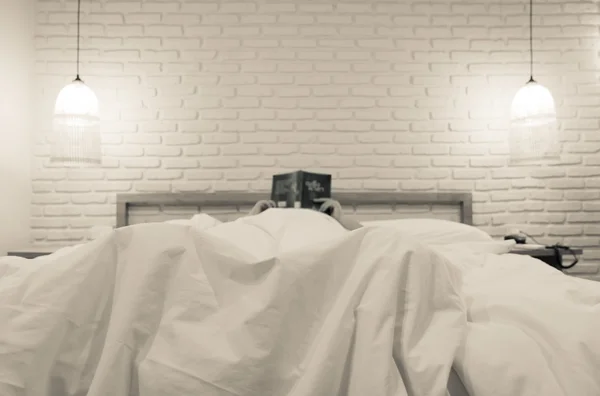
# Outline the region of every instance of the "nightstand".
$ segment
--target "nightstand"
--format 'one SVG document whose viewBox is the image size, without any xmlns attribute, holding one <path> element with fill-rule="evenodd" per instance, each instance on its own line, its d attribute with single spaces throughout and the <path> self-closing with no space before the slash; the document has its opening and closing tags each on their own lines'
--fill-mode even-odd
<svg viewBox="0 0 600 396">
<path fill-rule="evenodd" d="M 583 250 L 579 248 L 571 248 L 570 250 L 562 249 L 558 249 L 558 256 L 554 249 L 541 247 L 537 246 L 529 247 L 526 245 L 516 245 L 510 253 L 515 254 L 527 255 L 540 260 L 558 270 L 563 270 L 562 265 L 569 266 L 574 260 L 573 254 L 579 258 L 583 255 Z"/>
<path fill-rule="evenodd" d="M 7 256 L 16 256 L 28 259 L 32 259 L 38 257 L 48 255 L 54 252 L 58 248 L 48 247 L 30 247 L 30 248 L 14 250 L 7 252 Z"/>
</svg>

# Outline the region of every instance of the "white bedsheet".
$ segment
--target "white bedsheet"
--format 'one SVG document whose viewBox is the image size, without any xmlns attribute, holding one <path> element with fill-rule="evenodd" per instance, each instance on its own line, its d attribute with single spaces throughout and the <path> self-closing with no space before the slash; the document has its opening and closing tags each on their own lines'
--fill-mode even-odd
<svg viewBox="0 0 600 396">
<path fill-rule="evenodd" d="M 467 305 L 469 322 L 467 336 L 457 355 L 454 367 L 471 395 L 520 396 L 572 396 L 600 396 L 600 283 L 568 276 L 530 257 L 519 255 L 480 255 L 479 259 L 481 266 L 464 272 L 464 283 L 462 291 Z"/>
<path fill-rule="evenodd" d="M 373 395 L 445 396 L 451 364 L 472 396 L 599 396 L 600 391 L 600 284 L 569 277 L 526 256 L 500 255 L 511 247 L 505 243 L 435 245 L 423 246 L 399 231 L 374 227 L 347 232 L 331 218 L 313 211 L 274 209 L 224 225 L 205 216 L 189 222 L 150 224 L 120 229 L 99 240 L 37 259 L 0 258 L 0 396 L 126 395 L 288 395 L 292 396 Z"/>
<path fill-rule="evenodd" d="M 284 216 L 269 210 L 262 215 L 206 229 L 180 224 L 149 224 L 120 229 L 102 239 L 29 262 L 16 258 L 0 258 L 0 396 L 77 395 L 101 396 L 140 395 L 292 395 L 297 396 L 366 395 L 445 395 L 450 368 L 466 329 L 464 308 L 458 292 L 458 274 L 438 253 L 396 236 L 388 230 L 362 229 L 349 234 L 322 214 L 290 211 Z"/>
</svg>

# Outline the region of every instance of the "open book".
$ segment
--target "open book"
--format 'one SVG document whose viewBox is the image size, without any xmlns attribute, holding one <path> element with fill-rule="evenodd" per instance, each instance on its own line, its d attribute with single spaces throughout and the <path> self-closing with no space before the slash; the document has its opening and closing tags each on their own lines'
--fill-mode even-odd
<svg viewBox="0 0 600 396">
<path fill-rule="evenodd" d="M 321 203 L 315 205 L 314 200 L 320 198 L 331 198 L 331 175 L 301 171 L 283 174 L 278 174 L 273 176 L 273 180 L 271 198 L 280 208 L 302 208 L 317 209 Z"/>
</svg>

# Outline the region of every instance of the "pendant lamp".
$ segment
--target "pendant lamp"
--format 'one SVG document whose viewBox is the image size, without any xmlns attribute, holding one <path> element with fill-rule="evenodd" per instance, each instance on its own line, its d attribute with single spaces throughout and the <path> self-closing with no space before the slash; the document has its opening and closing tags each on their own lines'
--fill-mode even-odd
<svg viewBox="0 0 600 396">
<path fill-rule="evenodd" d="M 557 158 L 560 151 L 558 141 L 555 104 L 551 92 L 545 87 L 534 80 L 533 73 L 533 0 L 530 0 L 530 79 L 516 94 L 511 104 L 510 143 L 511 162 L 515 162 Z"/>
<path fill-rule="evenodd" d="M 97 165 L 101 163 L 101 141 L 99 128 L 98 99 L 94 93 L 81 79 L 79 75 L 80 27 L 81 0 L 78 0 L 77 19 L 77 71 L 76 78 L 59 92 L 55 105 L 53 125 L 55 136 L 51 158 L 51 162 L 58 162 L 68 165 L 76 165 L 80 164 Z"/>
</svg>

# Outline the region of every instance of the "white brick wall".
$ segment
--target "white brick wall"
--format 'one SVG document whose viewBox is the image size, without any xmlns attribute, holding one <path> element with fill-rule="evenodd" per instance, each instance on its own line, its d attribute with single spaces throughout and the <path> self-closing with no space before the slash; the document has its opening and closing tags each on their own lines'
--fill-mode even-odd
<svg viewBox="0 0 600 396">
<path fill-rule="evenodd" d="M 101 103 L 106 158 L 103 169 L 65 170 L 50 165 L 45 141 L 56 93 L 74 74 L 76 1 L 38 0 L 36 40 L 38 81 L 37 122 L 38 137 L 34 152 L 33 237 L 36 243 L 69 243 L 87 238 L 85 228 L 95 224 L 114 224 L 115 192 L 268 189 L 271 174 L 300 168 L 333 173 L 336 189 L 407 190 L 473 190 L 475 199 L 475 223 L 497 237 L 517 226 L 546 243 L 561 242 L 585 247 L 585 263 L 578 268 L 584 276 L 599 279 L 600 247 L 600 150 L 598 29 L 599 7 L 596 1 L 559 2 L 552 0 L 536 1 L 536 77 L 555 94 L 565 152 L 561 166 L 533 169 L 508 165 L 506 144 L 508 111 L 513 94 L 528 78 L 527 2 L 497 2 L 476 0 L 461 4 L 451 0 L 377 1 L 265 1 L 132 1 L 100 0 L 82 3 L 82 77 L 96 91 Z"/>
</svg>

